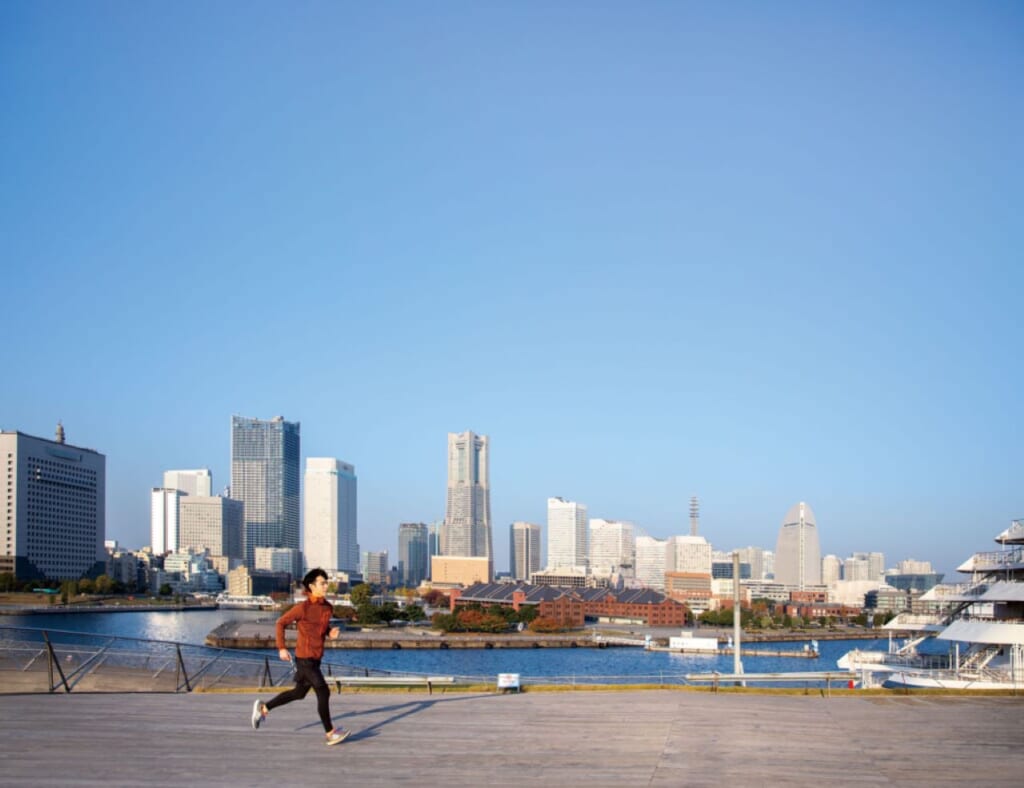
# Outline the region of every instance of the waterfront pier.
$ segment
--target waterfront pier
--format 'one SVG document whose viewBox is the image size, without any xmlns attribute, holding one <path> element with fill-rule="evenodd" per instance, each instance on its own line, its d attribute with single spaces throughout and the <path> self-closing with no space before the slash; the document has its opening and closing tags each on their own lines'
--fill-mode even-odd
<svg viewBox="0 0 1024 788">
<path fill-rule="evenodd" d="M 270 697 L 271 692 L 164 694 L 37 694 L 0 696 L 1 785 L 139 786 L 184 784 L 274 786 L 300 783 L 304 785 L 549 786 L 689 786 L 952 785 L 1019 786 L 1024 763 L 1019 737 L 1024 699 L 1015 697 L 868 696 L 856 694 L 770 696 L 661 690 L 435 694 L 358 693 L 331 697 L 335 722 L 354 732 L 340 747 L 325 747 L 312 698 L 275 710 L 260 731 L 250 729 L 249 714 L 254 697 Z"/>
</svg>

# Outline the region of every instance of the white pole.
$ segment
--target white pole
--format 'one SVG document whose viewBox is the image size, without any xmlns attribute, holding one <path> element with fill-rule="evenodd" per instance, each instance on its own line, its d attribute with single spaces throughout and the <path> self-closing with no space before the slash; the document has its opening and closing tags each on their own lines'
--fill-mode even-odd
<svg viewBox="0 0 1024 788">
<path fill-rule="evenodd" d="M 740 559 L 738 550 L 733 552 L 733 599 L 734 603 L 733 607 L 734 651 L 734 673 L 738 675 L 743 673 L 742 663 L 740 655 L 741 645 L 740 633 L 741 631 L 740 622 L 741 618 L 740 605 Z"/>
</svg>

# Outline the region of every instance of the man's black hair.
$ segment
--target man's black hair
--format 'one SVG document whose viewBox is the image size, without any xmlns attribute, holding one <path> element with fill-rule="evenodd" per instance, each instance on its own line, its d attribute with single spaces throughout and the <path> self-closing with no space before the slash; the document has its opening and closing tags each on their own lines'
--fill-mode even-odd
<svg viewBox="0 0 1024 788">
<path fill-rule="evenodd" d="M 309 591 L 311 586 L 318 577 L 322 577 L 326 580 L 328 579 L 327 574 L 322 568 L 315 568 L 308 571 L 301 581 L 303 588 L 307 591 Z"/>
</svg>

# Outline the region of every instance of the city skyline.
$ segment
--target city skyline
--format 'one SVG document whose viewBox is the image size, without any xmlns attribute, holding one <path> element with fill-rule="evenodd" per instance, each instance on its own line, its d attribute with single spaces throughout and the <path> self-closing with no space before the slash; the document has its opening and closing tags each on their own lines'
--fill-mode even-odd
<svg viewBox="0 0 1024 788">
<path fill-rule="evenodd" d="M 948 573 L 1023 510 L 1020 412 L 1024 227 L 1017 216 L 1024 197 L 1023 9 L 1016 5 L 770 6 L 609 5 L 372 7 L 313 5 L 303 10 L 257 1 L 244 10 L 182 2 L 151 15 L 129 5 L 7 4 L 0 7 L 0 52 L 5 68 L 0 235 L 5 241 L 2 429 L 48 437 L 61 419 L 72 442 L 107 456 L 106 536 L 136 547 L 148 542 L 150 492 L 169 468 L 210 468 L 215 491 L 230 483 L 229 415 L 283 413 L 303 424 L 301 457 L 344 457 L 358 468 L 360 549 L 396 554 L 400 522 L 439 522 L 445 516 L 445 433 L 470 428 L 490 436 L 491 525 L 496 568 L 508 567 L 506 530 L 513 521 L 545 523 L 549 496 L 583 502 L 592 517 L 628 521 L 657 538 L 688 533 L 688 500 L 700 497 L 700 532 L 717 548 L 774 545 L 779 523 L 795 500 L 814 506 L 823 553 L 883 552 L 890 562 L 916 557 Z"/>
<path fill-rule="evenodd" d="M 757 566 L 756 577 L 760 577 L 764 571 L 773 572 L 779 555 L 783 553 L 782 570 L 786 577 L 775 576 L 775 580 L 801 589 L 806 585 L 818 586 L 814 578 L 824 576 L 826 563 L 831 559 L 837 559 L 839 572 L 848 580 L 852 571 L 857 579 L 878 579 L 886 569 L 900 572 L 911 571 L 903 567 L 917 567 L 912 571 L 923 572 L 922 566 L 931 564 L 930 559 L 885 557 L 882 552 L 854 551 L 845 556 L 824 555 L 820 547 L 813 512 L 806 502 L 798 502 L 788 510 L 778 533 L 775 551 L 763 546 L 731 547 L 724 551 L 717 549 L 701 535 L 694 536 L 694 496 L 691 500 L 689 533 L 673 533 L 663 537 L 651 537 L 641 527 L 639 535 L 648 543 L 661 542 L 666 571 L 693 571 L 706 573 L 715 552 L 728 556 L 736 550 L 749 568 Z M 144 545 L 159 554 L 167 551 L 156 547 L 158 541 L 178 542 L 182 514 L 180 505 L 194 503 L 205 509 L 214 504 L 223 511 L 225 505 L 237 506 L 238 555 L 241 556 L 242 516 L 244 507 L 241 500 L 219 496 L 210 497 L 183 492 L 194 489 L 201 493 L 209 491 L 211 478 L 209 468 L 196 471 L 166 471 L 163 478 L 166 485 L 172 480 L 184 481 L 176 488 L 152 488 L 151 495 L 150 545 Z M 549 536 L 553 508 L 559 512 L 560 531 L 565 531 L 563 511 L 574 513 L 579 510 L 581 518 L 573 514 L 567 520 L 571 529 L 586 533 L 588 559 L 585 566 L 576 566 L 590 574 L 593 533 L 595 529 L 624 528 L 630 532 L 629 542 L 635 542 L 634 524 L 589 517 L 584 503 L 549 497 L 547 501 L 548 527 L 517 521 L 509 525 L 513 536 L 510 542 L 508 571 L 514 571 L 513 558 L 516 549 L 514 532 L 518 525 L 536 529 L 537 550 L 534 556 L 550 551 L 540 549 Z M 308 486 L 311 472 L 315 469 L 315 476 L 330 469 L 344 477 L 346 489 L 339 497 L 336 490 L 333 506 L 341 505 L 346 517 L 354 522 L 355 496 L 355 467 L 334 458 L 307 458 L 306 482 Z M 802 531 L 805 522 L 809 525 L 812 536 L 804 565 L 810 579 L 801 579 L 800 559 L 805 550 L 799 539 L 788 533 L 794 526 Z M 411 528 L 422 529 L 423 551 L 427 550 L 429 527 L 424 523 L 401 523 L 398 527 L 398 561 L 408 553 L 402 538 L 402 530 Z M 232 423 L 247 422 L 249 427 L 283 427 L 297 432 L 298 423 L 290 424 L 279 417 L 266 421 L 232 416 Z M 323 542 L 321 533 L 307 533 L 307 519 L 310 500 L 307 496 L 307 487 L 303 486 L 300 495 L 304 515 L 300 525 L 300 540 L 304 545 L 308 537 Z M 452 467 L 452 438 L 481 439 L 485 447 L 489 441 L 487 436 L 449 434 L 449 467 Z M 339 543 L 338 538 L 342 536 L 347 544 L 355 541 L 355 529 L 343 528 L 335 535 L 335 548 Z M 18 436 L 31 441 L 49 441 L 41 436 L 33 436 L 22 431 L 12 431 L 4 434 Z M 772 557 L 771 568 L 761 569 L 762 559 L 755 556 L 755 552 L 766 553 Z M 328 563 L 303 555 L 309 567 L 326 567 Z M 389 555 L 389 549 L 361 552 L 362 557 Z M 229 544 L 229 538 L 217 525 L 217 541 L 223 545 Z M 182 548 L 209 550 L 218 555 L 218 549 L 202 545 L 186 545 Z M 58 442 L 63 443 L 65 432 L 62 424 L 57 425 Z M 313 495 L 318 499 L 322 497 L 325 490 L 313 485 Z M 793 555 L 787 557 L 779 547 L 784 544 Z M 121 543 L 120 547 L 133 550 L 140 546 Z M 176 495 L 170 504 L 166 498 L 168 492 Z M 495 573 L 507 571 L 499 566 L 492 569 Z M 401 572 L 401 562 L 392 567 Z M 156 535 L 158 528 L 163 530 L 163 536 Z M 170 520 L 169 505 L 174 513 Z M 224 555 L 237 555 L 232 550 Z M 547 569 L 557 568 L 548 563 Z"/>
</svg>

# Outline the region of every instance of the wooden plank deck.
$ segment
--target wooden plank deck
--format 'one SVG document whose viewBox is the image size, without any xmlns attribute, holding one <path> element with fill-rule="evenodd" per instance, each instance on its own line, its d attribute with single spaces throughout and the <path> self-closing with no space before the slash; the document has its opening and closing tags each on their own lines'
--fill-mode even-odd
<svg viewBox="0 0 1024 788">
<path fill-rule="evenodd" d="M 274 711 L 260 731 L 250 729 L 249 713 L 255 693 L 0 695 L 0 785 L 134 786 L 139 785 L 302 785 L 551 786 L 816 785 L 1021 785 L 1024 757 L 1020 736 L 1024 699 L 1013 697 L 862 696 L 724 695 L 686 692 L 629 690 L 549 693 L 412 695 L 368 694 L 331 696 L 335 722 L 354 731 L 349 740 L 337 747 L 325 747 L 312 697 Z"/>
</svg>

